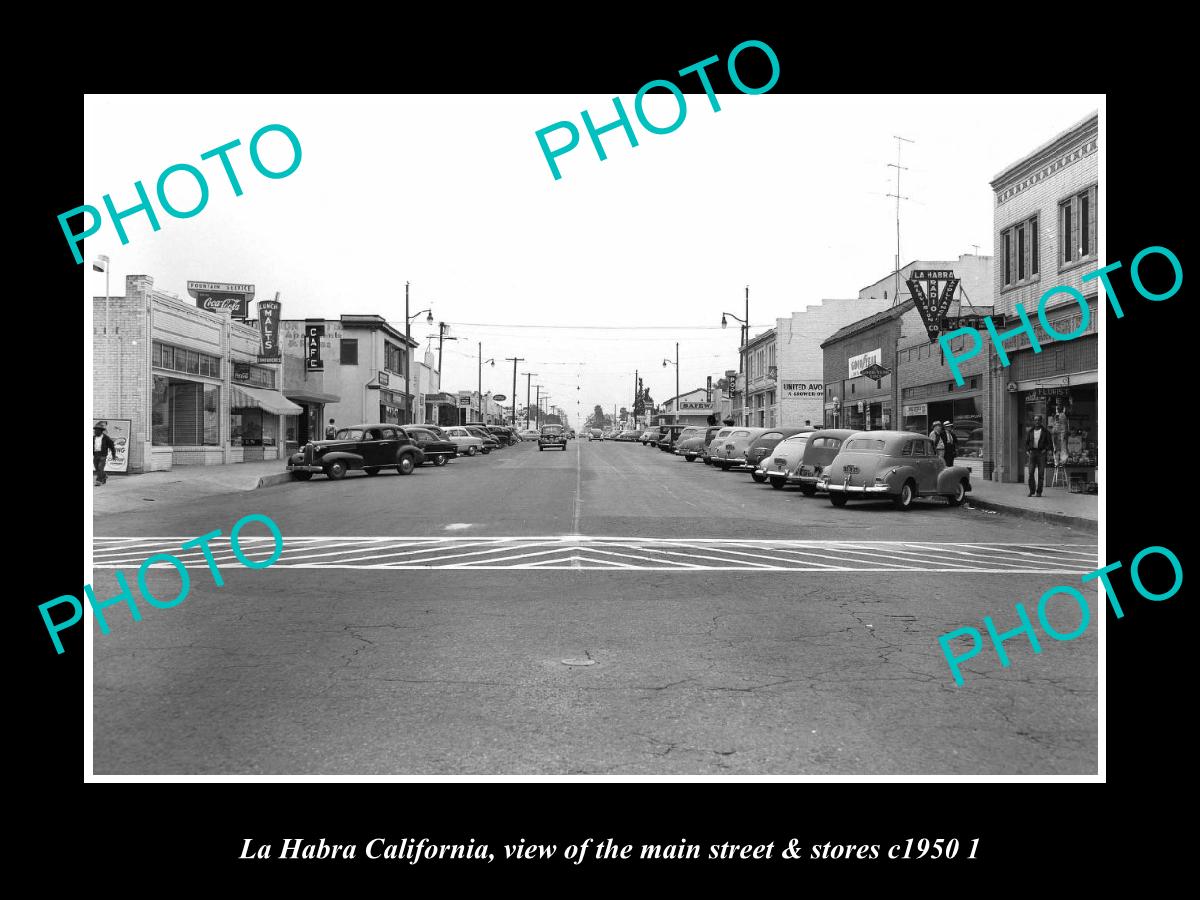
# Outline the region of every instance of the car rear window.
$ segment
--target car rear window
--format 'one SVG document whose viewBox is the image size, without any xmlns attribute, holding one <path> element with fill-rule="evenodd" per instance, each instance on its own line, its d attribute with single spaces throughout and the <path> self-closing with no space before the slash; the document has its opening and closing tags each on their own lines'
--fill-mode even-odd
<svg viewBox="0 0 1200 900">
<path fill-rule="evenodd" d="M 882 440 L 860 438 L 848 440 L 845 445 L 845 449 L 849 450 L 873 452 L 883 451 L 886 442 Z"/>
<path fill-rule="evenodd" d="M 792 435 L 779 443 L 793 443 L 798 444 L 807 443 L 809 436 L 806 432 L 805 434 Z"/>
<path fill-rule="evenodd" d="M 562 433 L 563 427 L 551 425 L 549 426 L 543 426 L 541 430 L 541 434 L 552 435 L 557 435 Z"/>
<path fill-rule="evenodd" d="M 728 436 L 732 438 L 749 436 L 750 432 L 742 430 L 744 431 L 734 431 Z"/>
</svg>

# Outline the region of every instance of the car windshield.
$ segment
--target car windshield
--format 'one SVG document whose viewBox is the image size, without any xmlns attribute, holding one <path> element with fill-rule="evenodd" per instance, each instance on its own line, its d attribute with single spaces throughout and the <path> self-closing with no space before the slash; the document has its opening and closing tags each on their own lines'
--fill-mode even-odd
<svg viewBox="0 0 1200 900">
<path fill-rule="evenodd" d="M 336 439 L 340 441 L 358 441 L 363 440 L 363 429 L 339 429 L 336 434 Z"/>
<path fill-rule="evenodd" d="M 885 445 L 885 441 L 880 440 L 861 438 L 856 438 L 846 442 L 844 449 L 849 450 L 871 452 L 879 452 L 883 450 Z"/>
<path fill-rule="evenodd" d="M 551 426 L 543 426 L 540 433 L 547 435 L 556 435 L 561 434 L 563 430 L 561 426 L 549 425 Z"/>
</svg>

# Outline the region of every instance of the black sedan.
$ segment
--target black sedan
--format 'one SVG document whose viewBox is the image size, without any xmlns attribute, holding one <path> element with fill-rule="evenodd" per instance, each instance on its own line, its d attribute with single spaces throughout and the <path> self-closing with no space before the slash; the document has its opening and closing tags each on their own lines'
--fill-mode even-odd
<svg viewBox="0 0 1200 900">
<path fill-rule="evenodd" d="M 424 461 L 440 467 L 445 465 L 447 461 L 457 456 L 457 445 L 426 427 L 416 425 L 398 426 L 409 438 L 413 443 L 420 447 L 424 455 Z"/>
<path fill-rule="evenodd" d="M 358 469 L 372 476 L 384 469 L 396 469 L 399 474 L 408 475 L 424 461 L 424 453 L 399 426 L 375 423 L 339 428 L 332 440 L 309 442 L 299 451 L 288 456 L 287 467 L 295 480 L 308 481 L 315 474 L 321 473 L 331 480 L 343 479 L 348 471 Z"/>
</svg>

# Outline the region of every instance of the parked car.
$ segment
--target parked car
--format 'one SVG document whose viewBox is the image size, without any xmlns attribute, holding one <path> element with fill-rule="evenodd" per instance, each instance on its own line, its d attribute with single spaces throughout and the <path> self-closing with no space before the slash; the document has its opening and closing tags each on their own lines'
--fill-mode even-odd
<svg viewBox="0 0 1200 900">
<path fill-rule="evenodd" d="M 483 427 L 498 439 L 502 445 L 509 446 L 519 442 L 520 439 L 516 431 L 506 426 L 502 426 L 491 425 Z"/>
<path fill-rule="evenodd" d="M 674 453 L 684 457 L 685 461 L 691 462 L 698 458 L 706 447 L 708 442 L 720 430 L 722 426 L 693 426 L 677 440 Z"/>
<path fill-rule="evenodd" d="M 548 447 L 555 447 L 565 451 L 567 441 L 562 425 L 543 425 L 540 430 L 538 441 L 538 448 L 540 452 Z"/>
<path fill-rule="evenodd" d="M 447 439 L 456 445 L 459 455 L 474 456 L 481 453 L 489 452 L 483 440 L 472 434 L 464 426 L 449 426 L 441 429 Z"/>
<path fill-rule="evenodd" d="M 667 452 L 673 452 L 678 439 L 690 426 L 681 425 L 672 425 L 662 426 L 663 431 L 656 445 L 661 450 Z"/>
<path fill-rule="evenodd" d="M 789 477 L 801 463 L 809 442 L 817 431 L 806 429 L 778 442 L 761 462 L 758 470 L 774 489 L 782 489 L 787 483 Z"/>
<path fill-rule="evenodd" d="M 484 427 L 477 425 L 468 424 L 460 427 L 465 428 L 469 434 L 479 438 L 484 444 L 483 451 L 485 454 L 501 448 L 504 444 L 493 434 Z"/>
<path fill-rule="evenodd" d="M 918 497 L 942 496 L 953 506 L 959 506 L 971 489 L 968 468 L 960 466 L 947 466 L 943 457 L 934 451 L 933 442 L 926 436 L 909 432 L 887 431 L 854 432 L 842 445 L 837 455 L 820 476 L 819 484 L 828 491 L 832 505 L 842 507 L 851 499 L 891 499 L 896 509 L 908 510 Z"/>
<path fill-rule="evenodd" d="M 341 480 L 350 470 L 361 470 L 372 476 L 384 469 L 396 469 L 400 475 L 408 475 L 423 462 L 424 452 L 396 425 L 374 423 L 339 428 L 332 440 L 311 441 L 287 459 L 287 468 L 294 480 L 309 481 L 314 474 L 323 473 L 330 480 Z"/>
<path fill-rule="evenodd" d="M 627 430 L 618 434 L 616 440 L 626 442 L 635 442 L 640 439 L 641 431 Z"/>
<path fill-rule="evenodd" d="M 701 452 L 700 457 L 703 462 L 707 465 L 713 465 L 712 457 L 718 443 L 732 433 L 736 428 L 728 426 L 722 426 L 708 440 Z"/>
<path fill-rule="evenodd" d="M 416 425 L 396 426 L 404 431 L 411 441 L 422 449 L 424 457 L 423 462 L 427 462 L 439 467 L 445 465 L 447 461 L 457 456 L 457 447 L 455 443 L 437 434 L 425 426 Z"/>
<path fill-rule="evenodd" d="M 785 484 L 798 485 L 802 493 L 807 496 L 815 495 L 819 487 L 819 480 L 825 469 L 836 457 L 844 441 L 856 432 L 850 429 L 824 429 L 810 434 L 799 464 L 793 467 L 786 476 Z M 771 485 L 776 486 L 773 479 Z"/>
<path fill-rule="evenodd" d="M 811 433 L 817 429 L 810 426 L 802 427 L 778 428 L 765 432 L 752 441 L 745 454 L 745 465 L 751 472 L 753 480 L 758 483 L 764 483 L 767 479 L 766 473 L 762 469 L 762 463 L 780 442 L 795 435 Z"/>
<path fill-rule="evenodd" d="M 746 454 L 755 439 L 773 429 L 742 427 L 733 430 L 727 437 L 716 443 L 715 448 L 710 449 L 714 465 L 726 472 L 732 469 L 742 470 L 745 466 Z"/>
<path fill-rule="evenodd" d="M 656 445 L 661 438 L 667 426 L 663 425 L 655 425 L 648 428 L 640 435 L 639 439 L 643 445 Z"/>
<path fill-rule="evenodd" d="M 536 440 L 539 434 L 538 430 L 530 429 L 526 429 L 519 432 L 519 436 L 521 440 Z"/>
</svg>

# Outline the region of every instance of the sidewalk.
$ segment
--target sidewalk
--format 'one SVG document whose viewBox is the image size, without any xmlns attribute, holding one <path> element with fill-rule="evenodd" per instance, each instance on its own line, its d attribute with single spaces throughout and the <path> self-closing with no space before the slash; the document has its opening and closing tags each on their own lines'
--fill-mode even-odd
<svg viewBox="0 0 1200 900">
<path fill-rule="evenodd" d="M 1025 518 L 1062 524 L 1093 532 L 1098 531 L 1098 505 L 1099 495 L 1071 493 L 1061 488 L 1046 488 L 1043 497 L 1028 497 L 1028 485 L 1022 484 L 971 480 L 972 491 L 967 494 L 964 506 L 1001 512 Z"/>
<path fill-rule="evenodd" d="M 178 466 L 169 471 L 140 474 L 109 474 L 106 486 L 98 487 L 89 484 L 94 504 L 94 514 L 108 514 L 148 508 L 152 503 L 167 501 L 177 503 L 214 494 L 253 489 L 289 482 L 291 478 L 285 469 L 286 460 L 270 460 L 258 462 L 238 463 L 216 466 Z"/>
</svg>

